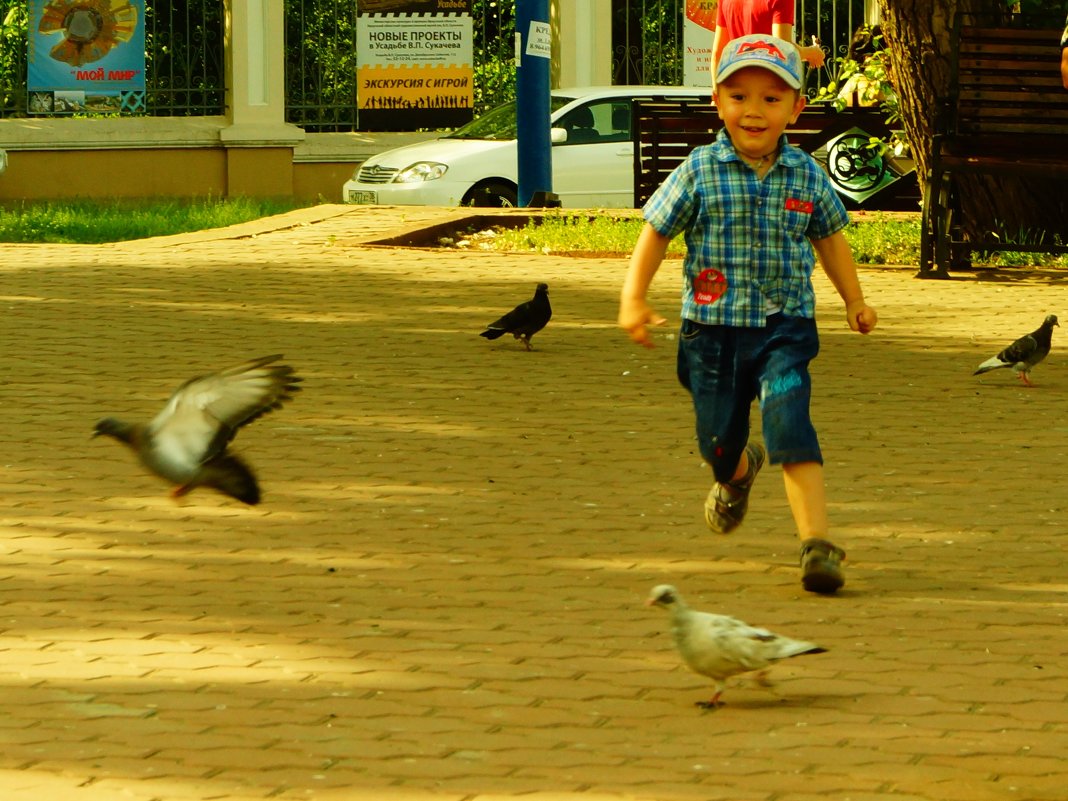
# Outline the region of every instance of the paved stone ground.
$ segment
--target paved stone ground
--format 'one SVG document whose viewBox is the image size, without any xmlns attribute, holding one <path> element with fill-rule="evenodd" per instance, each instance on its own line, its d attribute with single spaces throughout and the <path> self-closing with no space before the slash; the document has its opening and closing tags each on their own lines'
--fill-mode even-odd
<svg viewBox="0 0 1068 801">
<path fill-rule="evenodd" d="M 1031 272 L 923 283 L 908 269 L 863 270 L 863 281 L 883 324 L 867 339 L 846 331 L 828 283 L 821 279 L 823 353 L 815 365 L 816 417 L 826 454 L 835 538 L 849 551 L 849 585 L 838 598 L 800 592 L 791 524 L 776 469 L 760 477 L 747 525 L 727 539 L 706 532 L 699 509 L 710 478 L 695 452 L 688 401 L 673 379 L 674 339 L 666 328 L 655 351 L 635 349 L 613 325 L 624 260 L 420 251 L 359 244 L 387 232 L 439 222 L 457 212 L 323 207 L 252 227 L 106 247 L 4 246 L 3 301 L 0 617 L 0 796 L 7 801 L 183 801 L 199 799 L 642 801 L 983 801 L 1068 799 L 1068 568 L 1065 563 L 1068 359 L 1058 345 L 1027 391 L 1005 371 L 972 378 L 976 364 L 1068 303 L 1066 275 Z M 266 501 L 251 510 L 205 490 L 176 503 L 113 442 L 88 438 L 98 416 L 150 417 L 178 382 L 207 369 L 282 351 L 307 380 L 295 402 L 244 430 L 236 443 L 260 473 Z M 680 665 L 661 614 L 642 605 L 650 586 L 672 581 L 694 604 L 824 644 L 830 652 L 776 667 L 774 693 L 738 680 L 716 713 L 694 708 L 711 687 Z M 548 280 L 556 316 L 528 354 L 513 341 L 479 339 L 480 326 L 532 292 L 535 281 Z M 678 270 L 666 266 L 653 290 L 663 312 L 676 314 Z"/>
</svg>

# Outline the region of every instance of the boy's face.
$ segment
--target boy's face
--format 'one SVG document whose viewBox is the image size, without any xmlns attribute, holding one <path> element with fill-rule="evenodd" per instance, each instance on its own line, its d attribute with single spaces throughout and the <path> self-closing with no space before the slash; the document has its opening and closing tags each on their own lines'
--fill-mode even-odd
<svg viewBox="0 0 1068 801">
<path fill-rule="evenodd" d="M 768 70 L 758 67 L 746 67 L 732 74 L 718 84 L 715 98 L 718 114 L 723 121 L 737 152 L 753 160 L 775 151 L 780 136 L 788 125 L 796 120 L 805 106 L 805 98 L 776 75 Z"/>
</svg>

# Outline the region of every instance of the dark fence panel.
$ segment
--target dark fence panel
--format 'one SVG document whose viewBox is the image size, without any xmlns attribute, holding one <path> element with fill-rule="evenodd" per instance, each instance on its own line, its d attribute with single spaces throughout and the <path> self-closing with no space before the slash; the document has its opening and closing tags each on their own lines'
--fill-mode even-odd
<svg viewBox="0 0 1068 801">
<path fill-rule="evenodd" d="M 225 113 L 225 78 L 223 8 L 222 0 L 161 0 L 146 4 L 146 91 L 149 116 L 189 116 L 220 115 Z"/>
<path fill-rule="evenodd" d="M 308 132 L 347 132 L 356 130 L 357 86 L 356 22 L 357 18 L 357 0 L 285 0 L 285 37 L 286 69 L 285 73 L 286 121 L 304 128 Z"/>
</svg>

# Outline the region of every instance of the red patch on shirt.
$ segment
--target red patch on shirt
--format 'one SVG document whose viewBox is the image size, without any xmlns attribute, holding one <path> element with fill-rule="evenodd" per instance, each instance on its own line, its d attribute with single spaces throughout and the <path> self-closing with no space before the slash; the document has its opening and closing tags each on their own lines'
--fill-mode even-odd
<svg viewBox="0 0 1068 801">
<path fill-rule="evenodd" d="M 712 267 L 701 271 L 694 281 L 694 302 L 699 305 L 709 305 L 717 301 L 725 292 L 727 288 L 726 277 L 720 272 Z"/>
<path fill-rule="evenodd" d="M 788 211 L 796 211 L 812 215 L 814 208 L 812 201 L 804 201 L 794 198 L 788 198 L 785 203 L 785 209 Z"/>
</svg>

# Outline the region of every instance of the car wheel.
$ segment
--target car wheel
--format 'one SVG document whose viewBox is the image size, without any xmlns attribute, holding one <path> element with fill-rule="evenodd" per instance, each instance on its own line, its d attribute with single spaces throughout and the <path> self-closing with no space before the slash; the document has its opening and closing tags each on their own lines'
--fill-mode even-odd
<svg viewBox="0 0 1068 801">
<path fill-rule="evenodd" d="M 474 185 L 463 199 L 463 205 L 479 207 L 504 208 L 516 207 L 518 202 L 517 187 L 507 181 L 488 181 Z"/>
</svg>

